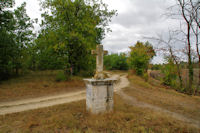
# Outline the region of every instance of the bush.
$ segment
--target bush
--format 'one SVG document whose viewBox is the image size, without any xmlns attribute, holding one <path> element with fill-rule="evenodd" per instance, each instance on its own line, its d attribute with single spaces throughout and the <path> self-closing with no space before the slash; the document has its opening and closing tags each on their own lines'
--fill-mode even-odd
<svg viewBox="0 0 200 133">
<path fill-rule="evenodd" d="M 144 73 L 147 72 L 148 66 L 151 59 L 155 56 L 155 52 L 152 45 L 148 42 L 145 43 L 141 42 L 138 41 L 135 46 L 131 46 L 130 48 L 131 52 L 130 50 L 130 55 L 128 59 L 128 61 L 130 69 L 131 69 L 135 70 L 136 74 L 142 76 L 143 76 Z"/>
<path fill-rule="evenodd" d="M 119 54 L 113 54 L 105 56 L 104 57 L 104 64 L 106 69 L 109 70 L 128 70 L 127 58 L 125 54 L 121 53 L 122 54 L 117 55 Z"/>
<path fill-rule="evenodd" d="M 147 83 L 148 79 L 148 73 L 145 73 L 144 72 L 143 77 Z"/>
<path fill-rule="evenodd" d="M 167 58 L 168 64 L 165 64 L 162 69 L 162 74 L 163 72 L 164 76 L 162 80 L 163 84 L 166 85 L 170 86 L 174 88 L 178 87 L 177 86 L 177 81 L 176 83 L 177 75 L 177 71 L 175 65 L 171 59 L 172 58 Z"/>
<path fill-rule="evenodd" d="M 65 74 L 64 71 L 59 71 L 56 76 L 56 80 L 57 82 L 64 81 L 68 80 L 70 76 Z"/>
</svg>

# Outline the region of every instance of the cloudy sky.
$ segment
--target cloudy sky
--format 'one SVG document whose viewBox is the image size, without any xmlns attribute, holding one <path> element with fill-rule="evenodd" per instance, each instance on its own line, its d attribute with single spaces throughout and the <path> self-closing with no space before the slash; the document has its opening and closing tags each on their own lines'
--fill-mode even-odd
<svg viewBox="0 0 200 133">
<path fill-rule="evenodd" d="M 117 52 L 128 52 L 129 48 L 128 47 L 135 44 L 138 40 L 142 41 L 146 41 L 145 37 L 152 37 L 160 34 L 165 35 L 168 29 L 172 29 L 178 27 L 179 23 L 175 20 L 170 19 L 165 16 L 166 10 L 169 7 L 175 4 L 174 0 L 104 0 L 104 2 L 108 4 L 109 9 L 113 9 L 117 10 L 118 16 L 113 17 L 111 24 L 110 22 L 110 27 L 112 30 L 112 32 L 108 33 L 103 41 L 104 49 L 108 50 L 110 53 Z M 19 6 L 22 2 L 26 1 L 27 5 L 27 11 L 28 15 L 32 18 L 38 18 L 41 20 L 40 14 L 41 14 L 38 0 L 16 0 L 16 6 Z M 162 57 L 158 55 L 153 59 L 153 63 L 162 63 L 163 61 Z M 34 28 L 39 29 L 38 24 Z M 157 47 L 156 44 L 152 43 L 155 48 Z"/>
</svg>

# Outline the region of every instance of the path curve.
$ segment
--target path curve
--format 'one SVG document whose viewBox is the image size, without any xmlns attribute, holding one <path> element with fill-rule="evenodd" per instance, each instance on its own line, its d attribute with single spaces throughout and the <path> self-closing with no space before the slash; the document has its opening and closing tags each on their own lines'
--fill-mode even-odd
<svg viewBox="0 0 200 133">
<path fill-rule="evenodd" d="M 36 98 L 27 99 L 19 100 L 15 101 L 7 102 L 0 103 L 0 115 L 2 115 L 19 112 L 36 109 L 46 107 L 57 105 L 61 104 L 68 103 L 85 99 L 86 97 L 86 90 L 82 90 L 84 91 L 70 92 L 72 93 L 66 93 L 58 95 L 48 96 Z M 118 79 L 121 77 L 118 75 L 112 75 L 111 78 Z M 119 87 L 116 88 L 119 89 Z"/>
<path fill-rule="evenodd" d="M 28 99 L 15 101 L 13 102 L 8 102 L 0 103 L 0 115 L 2 115 L 19 112 L 46 107 L 52 106 L 60 104 L 68 103 L 85 99 L 86 97 L 86 91 L 84 90 L 82 91 L 81 91 L 69 93 L 59 95 L 49 96 L 37 98 Z M 127 78 L 127 74 L 120 75 L 116 74 L 115 74 L 111 77 L 117 79 L 118 83 L 114 85 L 115 90 L 114 91 L 124 99 L 127 103 L 128 104 L 139 107 L 144 108 L 148 108 L 153 110 L 156 111 L 162 112 L 174 118 L 187 123 L 199 129 L 200 129 L 200 122 L 196 120 L 189 118 L 186 117 L 180 114 L 173 112 L 170 111 L 157 106 L 138 101 L 136 98 L 130 96 L 123 92 L 122 88 L 128 87 L 130 83 L 128 79 Z"/>
<path fill-rule="evenodd" d="M 143 108 L 147 108 L 151 109 L 155 111 L 164 113 L 178 120 L 182 121 L 195 127 L 199 129 L 200 129 L 200 121 L 195 120 L 191 118 L 186 117 L 182 115 L 165 109 L 151 104 L 146 103 L 139 101 L 135 98 L 126 94 L 127 93 L 124 93 L 122 89 L 121 88 L 121 87 L 124 88 L 128 86 L 129 86 L 130 83 L 128 79 L 127 80 L 127 75 L 124 76 L 121 76 L 120 78 L 120 82 L 122 82 L 117 85 L 117 86 L 119 85 L 118 91 L 116 93 L 120 95 L 127 103 L 128 104 L 139 107 Z"/>
</svg>

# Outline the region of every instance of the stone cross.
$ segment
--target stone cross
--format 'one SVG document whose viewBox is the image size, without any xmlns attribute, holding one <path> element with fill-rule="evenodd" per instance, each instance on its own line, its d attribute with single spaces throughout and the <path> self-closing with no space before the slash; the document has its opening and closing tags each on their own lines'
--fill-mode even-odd
<svg viewBox="0 0 200 133">
<path fill-rule="evenodd" d="M 109 51 L 104 51 L 103 49 L 103 45 L 97 45 L 96 50 L 92 50 L 92 54 L 95 55 L 96 55 L 96 73 L 100 73 L 103 72 L 103 56 L 107 54 L 108 52 Z"/>
</svg>

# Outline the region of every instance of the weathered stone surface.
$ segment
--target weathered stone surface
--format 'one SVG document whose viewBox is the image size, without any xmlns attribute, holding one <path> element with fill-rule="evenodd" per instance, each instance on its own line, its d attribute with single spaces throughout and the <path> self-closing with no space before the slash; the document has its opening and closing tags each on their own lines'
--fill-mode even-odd
<svg viewBox="0 0 200 133">
<path fill-rule="evenodd" d="M 97 45 L 97 46 L 96 50 L 92 50 L 92 54 L 95 55 L 96 55 L 96 73 L 94 77 L 96 79 L 103 79 L 107 78 L 106 72 L 105 74 L 103 71 L 103 56 L 107 54 L 108 52 L 103 50 L 103 45 Z"/>
<path fill-rule="evenodd" d="M 116 80 L 114 79 L 94 80 L 96 79 L 85 79 L 86 87 L 86 109 L 92 113 L 96 114 L 105 112 L 106 111 L 112 111 L 113 109 L 113 84 L 114 84 Z"/>
<path fill-rule="evenodd" d="M 95 51 L 94 49 L 91 53 L 96 55 L 96 73 L 93 79 L 84 79 L 84 80 L 86 84 L 86 106 L 87 110 L 94 114 L 106 112 L 104 111 L 112 111 L 113 109 L 113 89 L 114 91 L 113 84 L 114 84 L 116 80 L 114 79 L 109 79 L 107 74 L 103 71 L 103 55 L 107 53 L 107 51 L 103 51 L 103 45 L 97 45 L 97 47 Z"/>
</svg>

